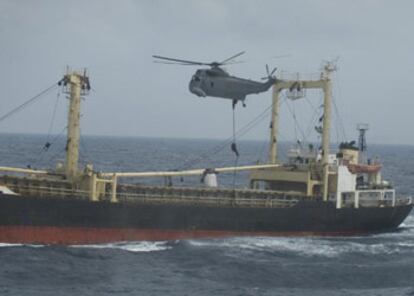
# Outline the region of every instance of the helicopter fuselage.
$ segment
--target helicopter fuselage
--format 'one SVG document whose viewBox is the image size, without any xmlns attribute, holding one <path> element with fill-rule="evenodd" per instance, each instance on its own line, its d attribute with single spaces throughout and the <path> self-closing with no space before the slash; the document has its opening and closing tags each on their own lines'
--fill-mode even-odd
<svg viewBox="0 0 414 296">
<path fill-rule="evenodd" d="M 247 95 L 252 94 L 256 94 L 267 91 L 274 83 L 276 79 L 270 76 L 267 81 L 262 83 L 257 81 L 231 76 L 220 67 L 214 67 L 210 69 L 200 69 L 195 72 L 189 84 L 189 88 L 190 92 L 200 97 L 208 96 L 229 99 L 237 101 L 244 101 Z"/>
</svg>

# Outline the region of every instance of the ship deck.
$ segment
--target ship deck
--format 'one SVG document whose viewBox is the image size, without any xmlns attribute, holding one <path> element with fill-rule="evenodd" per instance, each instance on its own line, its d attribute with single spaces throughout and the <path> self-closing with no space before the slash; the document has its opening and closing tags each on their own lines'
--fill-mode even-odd
<svg viewBox="0 0 414 296">
<path fill-rule="evenodd" d="M 193 205 L 220 207 L 244 207 L 267 208 L 276 208 L 291 207 L 304 200 L 321 200 L 321 197 L 315 196 L 307 196 L 298 192 L 285 192 L 270 190 L 262 190 L 246 188 L 226 188 L 220 187 L 216 188 L 202 187 L 153 186 L 139 184 L 118 184 L 116 192 L 116 202 L 121 203 L 162 204 Z M 0 177 L 0 184 L 3 184 L 18 194 L 24 196 L 32 196 L 35 198 L 49 198 L 90 200 L 91 192 L 76 187 L 70 182 L 59 179 L 39 178 L 37 177 L 33 178 L 4 175 Z M 373 207 L 389 207 L 393 206 L 392 201 L 382 200 L 370 200 L 365 201 L 360 199 L 360 206 Z M 99 195 L 97 202 L 113 202 L 111 190 L 106 190 Z M 394 205 L 404 205 L 411 203 L 411 200 L 406 198 L 397 198 Z M 354 203 L 350 200 L 343 207 L 353 207 Z"/>
<path fill-rule="evenodd" d="M 288 207 L 307 197 L 295 192 L 282 192 L 266 190 L 260 190 L 244 188 L 219 188 L 197 187 L 153 186 L 138 184 L 118 184 L 116 197 L 118 203 L 161 203 L 194 204 L 217 206 L 262 207 Z M 44 178 L 22 178 L 14 176 L 0 176 L 0 182 L 18 194 L 26 196 L 33 196 L 37 198 L 53 198 L 76 199 L 83 199 L 88 200 L 91 192 L 74 187 L 72 183 L 62 180 L 56 180 Z M 111 201 L 111 190 L 107 190 L 99 196 L 99 201 Z"/>
</svg>

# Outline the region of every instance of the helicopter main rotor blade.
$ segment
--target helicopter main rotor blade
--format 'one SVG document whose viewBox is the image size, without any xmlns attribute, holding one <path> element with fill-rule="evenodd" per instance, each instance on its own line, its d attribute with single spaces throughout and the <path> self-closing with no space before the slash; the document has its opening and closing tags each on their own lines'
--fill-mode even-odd
<svg viewBox="0 0 414 296">
<path fill-rule="evenodd" d="M 245 61 L 231 61 L 225 64 L 226 65 L 240 64 L 245 63 Z"/>
<path fill-rule="evenodd" d="M 194 61 L 186 60 L 171 58 L 155 55 L 154 55 L 151 57 L 158 59 L 170 61 L 178 63 L 181 63 L 191 65 L 209 65 L 209 63 L 206 63 Z"/>
<path fill-rule="evenodd" d="M 221 65 L 224 64 L 233 59 L 245 53 L 245 51 L 241 51 L 243 52 L 240 52 L 226 59 L 219 63 L 217 63 Z"/>
<path fill-rule="evenodd" d="M 155 63 L 162 64 L 177 65 L 193 66 L 194 66 L 194 64 L 186 63 L 175 62 L 159 61 L 155 60 L 157 61 L 152 61 Z"/>
</svg>

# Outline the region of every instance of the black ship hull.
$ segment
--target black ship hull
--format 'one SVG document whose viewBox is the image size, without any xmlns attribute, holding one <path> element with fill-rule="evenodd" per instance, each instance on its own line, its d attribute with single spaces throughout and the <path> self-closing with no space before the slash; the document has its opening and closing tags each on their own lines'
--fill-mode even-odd
<svg viewBox="0 0 414 296">
<path fill-rule="evenodd" d="M 96 202 L 84 200 L 2 195 L 0 199 L 0 241 L 12 243 L 75 244 L 136 240 L 168 240 L 190 238 L 241 236 L 336 235 L 351 235 L 395 230 L 411 211 L 413 205 L 404 205 L 392 207 L 369 207 L 336 209 L 334 203 L 318 201 L 302 201 L 291 207 L 282 208 L 230 207 L 167 204 L 143 204 Z"/>
</svg>

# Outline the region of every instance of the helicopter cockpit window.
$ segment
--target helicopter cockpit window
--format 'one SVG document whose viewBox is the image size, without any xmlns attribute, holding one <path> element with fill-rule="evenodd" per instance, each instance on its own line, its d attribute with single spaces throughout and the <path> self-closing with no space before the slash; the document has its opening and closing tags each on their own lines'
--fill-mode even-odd
<svg viewBox="0 0 414 296">
<path fill-rule="evenodd" d="M 192 79 L 195 81 L 198 81 L 196 82 L 200 81 L 200 78 L 196 75 L 194 75 Z"/>
<path fill-rule="evenodd" d="M 208 70 L 206 71 L 209 76 L 215 76 L 216 73 L 214 71 Z"/>
</svg>

